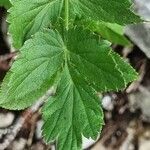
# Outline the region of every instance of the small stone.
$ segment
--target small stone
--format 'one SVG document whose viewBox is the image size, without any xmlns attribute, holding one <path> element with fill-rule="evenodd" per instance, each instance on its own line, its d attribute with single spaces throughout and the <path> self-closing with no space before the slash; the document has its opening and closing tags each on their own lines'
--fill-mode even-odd
<svg viewBox="0 0 150 150">
<path fill-rule="evenodd" d="M 24 150 L 27 140 L 23 138 L 21 138 L 18 140 L 13 142 L 10 149 L 13 150 Z"/>
<path fill-rule="evenodd" d="M 112 98 L 109 96 L 104 96 L 102 100 L 102 104 L 103 108 L 109 111 L 111 111 L 114 107 L 112 102 Z"/>
<path fill-rule="evenodd" d="M 0 124 L 0 128 L 5 128 L 9 126 L 13 123 L 15 116 L 14 114 L 9 112 L 10 113 L 0 113 L 0 121 L 1 119 Z"/>
</svg>

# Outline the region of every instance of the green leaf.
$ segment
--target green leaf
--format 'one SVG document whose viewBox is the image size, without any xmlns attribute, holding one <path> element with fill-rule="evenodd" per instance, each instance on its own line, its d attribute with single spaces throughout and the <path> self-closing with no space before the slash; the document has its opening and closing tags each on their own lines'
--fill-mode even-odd
<svg viewBox="0 0 150 150">
<path fill-rule="evenodd" d="M 117 54 L 111 50 L 110 45 L 107 41 L 99 39 L 99 37 L 98 36 L 93 34 L 86 30 L 82 30 L 78 28 L 77 29 L 73 29 L 69 31 L 68 36 L 68 41 L 67 45 L 69 53 L 69 56 L 70 68 L 74 68 L 72 70 L 76 69 L 78 73 L 82 76 L 82 78 L 86 80 L 90 86 L 94 87 L 97 91 L 102 92 L 106 91 L 117 90 L 125 88 L 127 84 L 137 78 L 137 75 L 133 68 L 128 64 Z"/>
<path fill-rule="evenodd" d="M 12 0 L 13 7 L 10 10 L 9 22 L 11 23 L 10 28 L 10 32 L 12 35 L 14 43 L 15 48 L 20 48 L 23 44 L 25 40 L 29 38 L 38 31 L 43 28 L 46 28 L 57 22 L 61 17 L 64 18 L 64 12 L 63 14 L 64 6 L 64 0 L 39 0 L 41 1 L 33 0 Z M 113 23 L 117 23 L 123 25 L 138 22 L 140 21 L 139 17 L 138 17 L 131 11 L 130 10 L 131 3 L 127 0 L 122 1 L 122 0 L 115 1 L 113 0 L 70 0 L 69 3 L 69 21 L 73 20 L 77 17 L 81 19 L 88 19 L 97 21 L 101 21 Z"/>
<path fill-rule="evenodd" d="M 78 23 L 79 25 L 82 24 L 86 27 L 85 28 L 89 29 L 94 32 L 95 32 L 100 35 L 105 39 L 106 39 L 111 42 L 115 44 L 118 44 L 124 46 L 130 46 L 132 45 L 130 41 L 124 36 L 124 26 L 118 25 L 120 24 L 111 23 L 95 21 L 83 21 L 82 23 L 80 22 Z"/>
<path fill-rule="evenodd" d="M 26 108 L 31 105 L 39 98 L 45 94 L 48 89 L 52 86 L 52 81 L 54 77 L 55 77 L 63 62 L 63 42 L 61 38 L 57 32 L 53 31 L 48 31 L 46 30 L 45 32 L 41 32 L 36 34 L 33 38 L 33 39 L 26 41 L 24 47 L 19 51 L 21 51 L 18 57 L 20 57 L 14 63 L 12 67 L 8 73 L 7 74 L 2 85 L 1 91 L 2 91 L 0 96 L 1 98 L 1 106 L 10 109 L 22 109 Z"/>
<path fill-rule="evenodd" d="M 81 150 L 82 135 L 88 138 L 96 139 L 102 128 L 103 122 L 103 115 L 102 111 L 100 107 L 100 103 L 96 95 L 95 89 L 98 91 L 105 91 L 115 90 L 119 88 L 123 87 L 128 83 L 136 78 L 137 76 L 136 72 L 115 53 L 109 48 L 109 44 L 104 41 L 99 40 L 96 36 L 92 34 L 88 31 L 81 30 L 76 28 L 69 31 L 68 34 L 67 48 L 65 52 L 66 54 L 67 62 L 62 72 L 61 78 L 58 84 L 56 95 L 48 100 L 43 109 L 43 118 L 45 123 L 43 127 L 43 134 L 45 138 L 46 142 L 50 142 L 57 138 L 57 145 L 59 150 Z"/>
<path fill-rule="evenodd" d="M 41 1 L 33 0 L 12 0 L 12 3 L 13 7 L 9 10 L 10 14 L 8 20 L 11 23 L 10 26 L 9 30 L 13 38 L 14 44 L 14 45 L 16 48 L 20 48 L 27 39 L 28 39 L 34 34 L 41 29 L 50 27 L 51 23 L 53 23 L 57 21 L 60 15 L 62 8 L 63 0 L 39 0 Z M 17 25 L 17 29 L 16 27 Z"/>
<path fill-rule="evenodd" d="M 71 0 L 69 6 L 71 7 L 70 10 L 71 12 L 79 17 L 83 17 L 85 19 L 89 19 L 97 21 L 101 21 L 113 23 L 117 23 L 121 25 L 129 24 L 134 23 L 140 21 L 139 17 L 134 14 L 130 9 L 131 5 L 131 1 L 129 0 L 123 0 L 125 1 L 119 0 L 116 1 L 112 0 Z"/>
<path fill-rule="evenodd" d="M 58 85 L 57 93 L 54 97 L 49 99 L 47 103 L 45 105 L 42 111 L 45 123 L 43 127 L 43 134 L 47 142 L 52 141 L 57 138 L 58 142 L 57 145 L 59 150 L 79 150 L 81 149 L 82 135 L 86 136 L 87 138 L 91 137 L 94 139 L 96 139 L 102 128 L 103 122 L 103 112 L 100 106 L 100 102 L 97 96 L 96 97 L 96 92 L 84 82 L 80 76 L 76 76 L 76 74 L 75 74 L 66 67 L 65 67 L 63 72 L 62 73 L 61 79 Z"/>
<path fill-rule="evenodd" d="M 0 0 L 0 6 L 5 7 L 7 9 L 11 7 L 11 4 L 9 0 Z"/>
<path fill-rule="evenodd" d="M 96 139 L 100 132 L 103 124 L 103 114 L 100 105 L 99 99 L 96 95 L 96 91 L 100 92 L 114 90 L 118 90 L 124 88 L 130 82 L 137 78 L 136 72 L 109 47 L 110 43 L 101 39 L 96 35 L 87 30 L 83 30 L 82 28 L 69 29 L 67 36 L 64 41 L 57 31 L 50 30 L 42 31 L 36 34 L 32 39 L 27 41 L 21 50 L 19 57 L 6 77 L 2 85 L 0 99 L 3 99 L 0 105 L 5 108 L 14 109 L 22 109 L 28 107 L 40 97 L 56 82 L 55 77 L 57 73 L 57 90 L 56 95 L 48 100 L 44 107 L 42 112 L 45 123 L 43 127 L 43 134 L 47 142 L 54 140 L 57 140 L 59 150 L 81 150 L 82 135 L 88 138 L 90 137 Z"/>
</svg>

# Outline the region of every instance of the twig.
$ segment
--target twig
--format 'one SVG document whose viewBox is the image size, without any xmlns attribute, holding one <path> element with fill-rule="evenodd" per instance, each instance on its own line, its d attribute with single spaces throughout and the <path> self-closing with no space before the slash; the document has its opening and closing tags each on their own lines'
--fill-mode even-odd
<svg viewBox="0 0 150 150">
<path fill-rule="evenodd" d="M 8 54 L 2 55 L 0 55 L 0 62 L 3 62 L 8 60 L 11 59 L 16 56 L 16 52 L 13 52 Z"/>
<path fill-rule="evenodd" d="M 10 58 L 12 61 L 12 57 L 13 59 L 16 55 L 16 52 L 12 52 L 14 53 L 4 54 L 6 55 L 0 55 L 0 69 L 5 70 L 7 71 L 10 67 L 11 65 L 8 61 Z"/>
<path fill-rule="evenodd" d="M 145 59 L 144 61 L 140 68 L 139 72 L 139 76 L 138 80 L 132 83 L 126 90 L 127 93 L 129 93 L 138 89 L 145 75 L 145 71 L 147 62 Z"/>
<path fill-rule="evenodd" d="M 39 113 L 35 113 L 32 118 L 31 123 L 31 129 L 27 142 L 27 146 L 28 148 L 32 145 L 34 133 L 36 127 L 36 123 L 39 116 Z"/>
</svg>

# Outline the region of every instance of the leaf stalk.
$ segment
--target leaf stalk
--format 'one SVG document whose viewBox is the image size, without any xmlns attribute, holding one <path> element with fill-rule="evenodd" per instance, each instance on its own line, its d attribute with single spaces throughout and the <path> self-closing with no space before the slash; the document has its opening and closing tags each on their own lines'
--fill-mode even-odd
<svg viewBox="0 0 150 150">
<path fill-rule="evenodd" d="M 65 28 L 68 32 L 69 28 L 69 0 L 65 0 Z"/>
</svg>

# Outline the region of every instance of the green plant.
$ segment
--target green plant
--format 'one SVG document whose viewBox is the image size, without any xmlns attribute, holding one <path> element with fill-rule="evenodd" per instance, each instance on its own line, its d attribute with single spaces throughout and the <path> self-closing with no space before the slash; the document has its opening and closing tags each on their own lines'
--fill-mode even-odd
<svg viewBox="0 0 150 150">
<path fill-rule="evenodd" d="M 137 74 L 134 69 L 110 48 L 111 43 L 103 39 L 104 37 L 110 41 L 124 45 L 131 44 L 123 35 L 123 25 L 139 22 L 140 20 L 130 9 L 131 3 L 127 0 L 77 0 L 11 0 L 12 6 L 9 12 L 8 21 L 10 25 L 9 30 L 13 40 L 13 44 L 15 48 L 19 49 L 18 57 L 7 74 L 1 86 L 0 102 L 0 106 L 4 108 L 16 110 L 23 109 L 29 107 L 38 99 L 45 94 L 48 89 L 53 86 L 56 88 L 56 94 L 48 99 L 42 109 L 42 113 L 44 121 L 43 131 L 43 135 L 46 142 L 57 140 L 57 145 L 59 150 L 81 150 L 82 135 L 88 138 L 96 139 L 100 132 L 104 124 L 103 117 L 103 113 L 97 92 L 117 91 L 125 88 L 128 84 L 137 78 Z"/>
<path fill-rule="evenodd" d="M 9 0 L 0 0 L 0 6 L 2 6 L 8 9 L 9 8 L 11 7 L 11 4 Z"/>
</svg>

